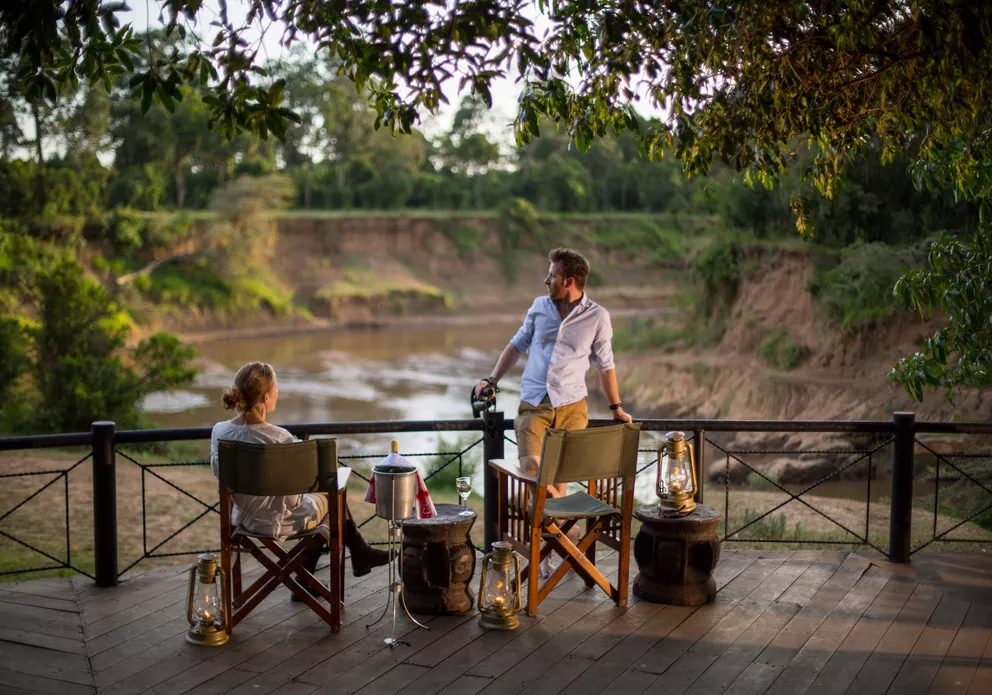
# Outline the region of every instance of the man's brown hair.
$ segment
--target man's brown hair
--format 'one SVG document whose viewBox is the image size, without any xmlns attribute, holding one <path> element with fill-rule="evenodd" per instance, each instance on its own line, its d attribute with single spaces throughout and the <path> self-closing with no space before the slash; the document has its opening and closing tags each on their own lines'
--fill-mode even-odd
<svg viewBox="0 0 992 695">
<path fill-rule="evenodd" d="M 564 278 L 573 278 L 577 287 L 581 290 L 585 287 L 589 275 L 590 267 L 588 260 L 580 253 L 572 249 L 560 247 L 554 249 L 549 253 L 548 258 L 550 262 L 559 264 Z"/>
</svg>

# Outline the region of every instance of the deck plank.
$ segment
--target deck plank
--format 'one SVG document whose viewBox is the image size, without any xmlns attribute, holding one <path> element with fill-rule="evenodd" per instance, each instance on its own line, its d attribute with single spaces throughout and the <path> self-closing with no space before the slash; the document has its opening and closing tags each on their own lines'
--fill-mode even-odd
<svg viewBox="0 0 992 695">
<path fill-rule="evenodd" d="M 901 695 L 924 695 L 928 690 L 941 664 L 970 608 L 971 604 L 951 594 L 944 595 L 890 687 Z"/>
<path fill-rule="evenodd" d="M 768 691 L 769 695 L 799 695 L 808 689 L 820 671 L 837 650 L 886 585 L 891 575 L 880 568 L 872 567 L 862 575 L 851 589 L 822 622 L 811 636 L 796 653 L 794 658 L 784 668 Z M 783 660 L 771 662 L 780 668 Z"/>
<path fill-rule="evenodd" d="M 672 661 L 728 613 L 793 554 L 788 553 L 765 557 L 760 556 L 719 591 L 715 601 L 700 607 L 667 606 L 618 643 L 586 670 L 581 680 L 567 687 L 569 695 L 590 695 L 603 692 L 641 692 L 657 679 L 657 674 L 649 670 L 657 658 Z M 648 669 L 637 669 L 644 664 Z"/>
<path fill-rule="evenodd" d="M 865 693 L 886 692 L 926 625 L 944 594 L 930 585 L 920 584 L 867 659 L 850 688 L 851 691 Z"/>
<path fill-rule="evenodd" d="M 992 639 L 990 639 L 987 645 L 980 663 L 975 672 L 966 695 L 988 695 L 992 690 Z"/>
<path fill-rule="evenodd" d="M 412 645 L 389 650 L 381 641 L 393 631 L 389 619 L 365 627 L 380 617 L 388 593 L 384 568 L 362 578 L 346 577 L 347 597 L 341 633 L 332 633 L 305 605 L 292 602 L 282 587 L 269 596 L 236 631 L 228 645 L 206 650 L 185 643 L 185 567 L 141 570 L 116 588 L 98 589 L 86 578 L 57 578 L 0 585 L 0 692 L 120 695 L 394 694 L 581 695 L 653 693 L 671 695 L 827 695 L 885 693 L 896 695 L 989 695 L 992 691 L 992 559 L 979 555 L 917 555 L 909 565 L 892 564 L 872 553 L 801 551 L 727 551 L 715 572 L 719 591 L 714 602 L 697 608 L 657 605 L 632 596 L 628 608 L 620 610 L 597 588 L 589 589 L 571 572 L 542 605 L 538 617 L 521 616 L 521 628 L 513 632 L 483 631 L 476 613 L 429 618 L 430 633 L 402 618 L 396 628 Z M 599 557 L 604 573 L 616 573 L 616 553 Z M 253 576 L 258 566 L 246 566 L 246 576 Z"/>
<path fill-rule="evenodd" d="M 980 663 L 985 648 L 992 639 L 992 606 L 972 604 L 966 617 L 956 635 L 941 664 L 928 692 L 934 695 L 966 695 Z"/>
<path fill-rule="evenodd" d="M 746 671 L 748 667 L 830 577 L 839 564 L 829 558 L 823 562 L 814 562 L 782 595 L 778 597 L 689 689 L 689 695 L 713 695 L 724 692 Z"/>
<path fill-rule="evenodd" d="M 807 641 L 816 631 L 827 617 L 851 590 L 870 566 L 870 561 L 856 554 L 850 552 L 840 567 L 758 657 L 756 661 L 777 666 L 783 669 L 794 659 Z"/>
<path fill-rule="evenodd" d="M 877 596 L 815 678 L 809 689 L 819 695 L 839 695 L 847 690 L 875 648 L 917 587 L 916 583 L 898 578 L 890 578 Z"/>
<path fill-rule="evenodd" d="M 44 693 L 50 695 L 93 695 L 96 691 L 94 685 L 73 683 L 62 680 L 57 680 L 35 674 L 27 674 L 0 668 L 0 691 L 5 693 L 15 688 L 22 689 L 37 693 Z"/>
<path fill-rule="evenodd" d="M 728 613 L 678 656 L 673 660 L 667 657 L 656 662 L 652 659 L 645 659 L 646 663 L 637 665 L 639 670 L 657 675 L 655 685 L 649 686 L 652 692 L 659 692 L 668 695 L 680 695 L 690 689 L 693 685 L 764 612 L 805 574 L 822 553 L 821 551 L 800 551 L 780 566 Z"/>
</svg>

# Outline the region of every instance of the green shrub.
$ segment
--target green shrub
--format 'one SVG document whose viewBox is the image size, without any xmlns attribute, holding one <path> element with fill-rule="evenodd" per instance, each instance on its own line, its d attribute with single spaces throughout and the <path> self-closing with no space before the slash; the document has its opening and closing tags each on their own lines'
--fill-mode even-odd
<svg viewBox="0 0 992 695">
<path fill-rule="evenodd" d="M 528 239 L 532 239 L 540 227 L 540 217 L 536 208 L 524 198 L 514 197 L 499 211 L 498 220 L 498 226 L 501 248 L 505 251 L 518 250 L 524 248 Z"/>
<path fill-rule="evenodd" d="M 592 288 L 603 287 L 606 283 L 605 275 L 597 268 L 591 266 L 587 280 L 587 285 Z"/>
<path fill-rule="evenodd" d="M 857 328 L 876 320 L 888 318 L 904 307 L 901 301 L 893 295 L 893 289 L 897 280 L 903 275 L 905 268 L 920 267 L 925 261 L 925 253 L 922 247 L 898 248 L 881 243 L 858 242 L 840 251 L 836 264 L 828 265 L 821 262 L 815 270 L 814 275 L 808 286 L 808 292 L 822 305 L 833 320 L 844 328 Z"/>
<path fill-rule="evenodd" d="M 758 354 L 775 366 L 784 370 L 791 370 L 800 366 L 807 357 L 806 350 L 793 339 L 784 328 L 777 328 L 762 341 L 757 350 Z"/>
<path fill-rule="evenodd" d="M 629 257 L 646 264 L 682 263 L 686 259 L 689 249 L 684 233 L 676 229 L 661 226 L 646 218 L 620 221 L 607 221 L 597 224 L 587 237 L 588 241 L 605 250 L 621 250 Z"/>
<path fill-rule="evenodd" d="M 39 326 L 34 330 L 31 371 L 38 402 L 32 417 L 34 429 L 55 432 L 85 431 L 96 419 L 114 419 L 121 428 L 135 427 L 142 423 L 139 404 L 145 395 L 191 381 L 196 372 L 187 365 L 196 352 L 180 344 L 176 336 L 160 333 L 141 341 L 128 356 L 127 341 L 131 326 L 130 317 L 113 304 L 102 286 L 86 277 L 81 266 L 73 260 L 65 259 L 37 276 Z"/>
<path fill-rule="evenodd" d="M 456 478 L 460 476 L 472 476 L 479 464 L 479 457 L 481 453 L 478 447 L 462 455 L 461 469 L 460 473 L 458 458 L 452 453 L 464 450 L 468 444 L 462 438 L 456 437 L 451 440 L 440 434 L 437 440 L 436 449 L 438 453 L 426 459 L 423 466 L 423 474 L 426 483 L 431 490 L 440 490 L 446 492 L 454 492 Z"/>
<path fill-rule="evenodd" d="M 663 347 L 674 343 L 683 338 L 682 330 L 674 327 L 663 320 L 641 320 L 633 319 L 627 322 L 619 323 L 614 327 L 613 348 L 618 352 L 625 352 Z"/>
<path fill-rule="evenodd" d="M 486 230 L 481 225 L 468 223 L 459 225 L 449 224 L 444 226 L 443 230 L 445 235 L 462 256 L 474 256 L 481 246 Z"/>
<path fill-rule="evenodd" d="M 732 300 L 736 293 L 742 272 L 742 257 L 740 245 L 735 239 L 725 237 L 716 240 L 700 252 L 693 261 L 692 270 L 701 283 L 703 294 L 701 298 L 708 312 L 712 311 L 717 303 Z"/>
</svg>

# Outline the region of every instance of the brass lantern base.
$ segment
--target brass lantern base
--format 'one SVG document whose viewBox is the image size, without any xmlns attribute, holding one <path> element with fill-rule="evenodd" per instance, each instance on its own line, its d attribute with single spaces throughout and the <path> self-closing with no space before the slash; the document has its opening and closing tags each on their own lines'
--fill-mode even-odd
<svg viewBox="0 0 992 695">
<path fill-rule="evenodd" d="M 519 619 L 516 614 L 506 615 L 491 611 L 489 612 L 480 612 L 479 624 L 482 628 L 490 630 L 513 630 L 518 628 L 520 624 Z"/>
<path fill-rule="evenodd" d="M 228 630 L 211 625 L 207 626 L 196 626 L 192 627 L 188 630 L 185 638 L 187 643 L 197 646 L 220 646 L 228 642 L 229 638 Z"/>
<path fill-rule="evenodd" d="M 696 508 L 696 504 L 692 495 L 679 495 L 665 498 L 659 498 L 659 504 L 662 509 L 669 511 L 678 513 L 683 515 L 692 513 Z"/>
</svg>

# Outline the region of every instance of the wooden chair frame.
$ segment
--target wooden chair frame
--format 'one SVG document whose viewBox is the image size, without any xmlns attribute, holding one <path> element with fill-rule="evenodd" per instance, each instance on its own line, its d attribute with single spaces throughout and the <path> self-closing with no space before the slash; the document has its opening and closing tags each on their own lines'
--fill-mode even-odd
<svg viewBox="0 0 992 695">
<path fill-rule="evenodd" d="M 569 569 L 574 569 L 585 581 L 588 586 L 598 585 L 620 608 L 627 605 L 636 453 L 636 444 L 633 452 L 624 452 L 633 465 L 626 465 L 627 474 L 613 478 L 592 479 L 585 481 L 589 495 L 613 507 L 615 512 L 587 519 L 584 534 L 576 544 L 566 534 L 579 522 L 575 519 L 560 520 L 544 516 L 547 499 L 559 496 L 554 486 L 562 480 L 541 480 L 541 471 L 524 471 L 517 462 L 491 460 L 488 464 L 498 472 L 498 530 L 500 539 L 511 543 L 516 551 L 528 559 L 527 567 L 521 570 L 521 581 L 528 584 L 527 613 L 534 617 L 540 604 L 566 575 Z M 618 551 L 620 558 L 616 587 L 595 566 L 596 542 Z M 551 576 L 540 586 L 539 566 L 554 551 L 565 560 Z M 542 453 L 542 468 L 546 449 Z"/>
<path fill-rule="evenodd" d="M 224 598 L 228 627 L 231 631 L 278 586 L 285 585 L 336 632 L 340 630 L 344 591 L 343 541 L 346 506 L 346 486 L 350 469 L 337 467 L 336 442 L 327 438 L 305 442 L 260 445 L 221 441 L 220 452 L 221 457 L 236 456 L 240 448 L 259 450 L 261 446 L 270 453 L 280 447 L 295 447 L 294 456 L 299 457 L 301 444 L 313 455 L 313 471 L 308 484 L 301 489 L 295 488 L 291 480 L 287 485 L 279 484 L 268 493 L 251 484 L 248 491 L 226 483 L 224 472 L 220 475 L 221 563 L 226 577 Z M 238 492 L 247 494 L 301 494 L 305 492 L 326 492 L 328 499 L 328 552 L 330 559 L 328 588 L 302 566 L 309 552 L 324 547 L 320 526 L 294 535 L 288 539 L 294 544 L 287 550 L 274 538 L 248 532 L 231 523 L 232 500 L 231 495 Z M 265 570 L 248 588 L 243 588 L 241 556 L 244 552 L 254 557 Z M 317 470 L 318 447 L 323 461 L 332 460 L 336 476 L 331 483 L 327 470 Z M 312 591 L 329 604 L 329 608 L 321 604 L 310 592 Z M 290 474 L 298 480 L 299 474 Z"/>
</svg>

